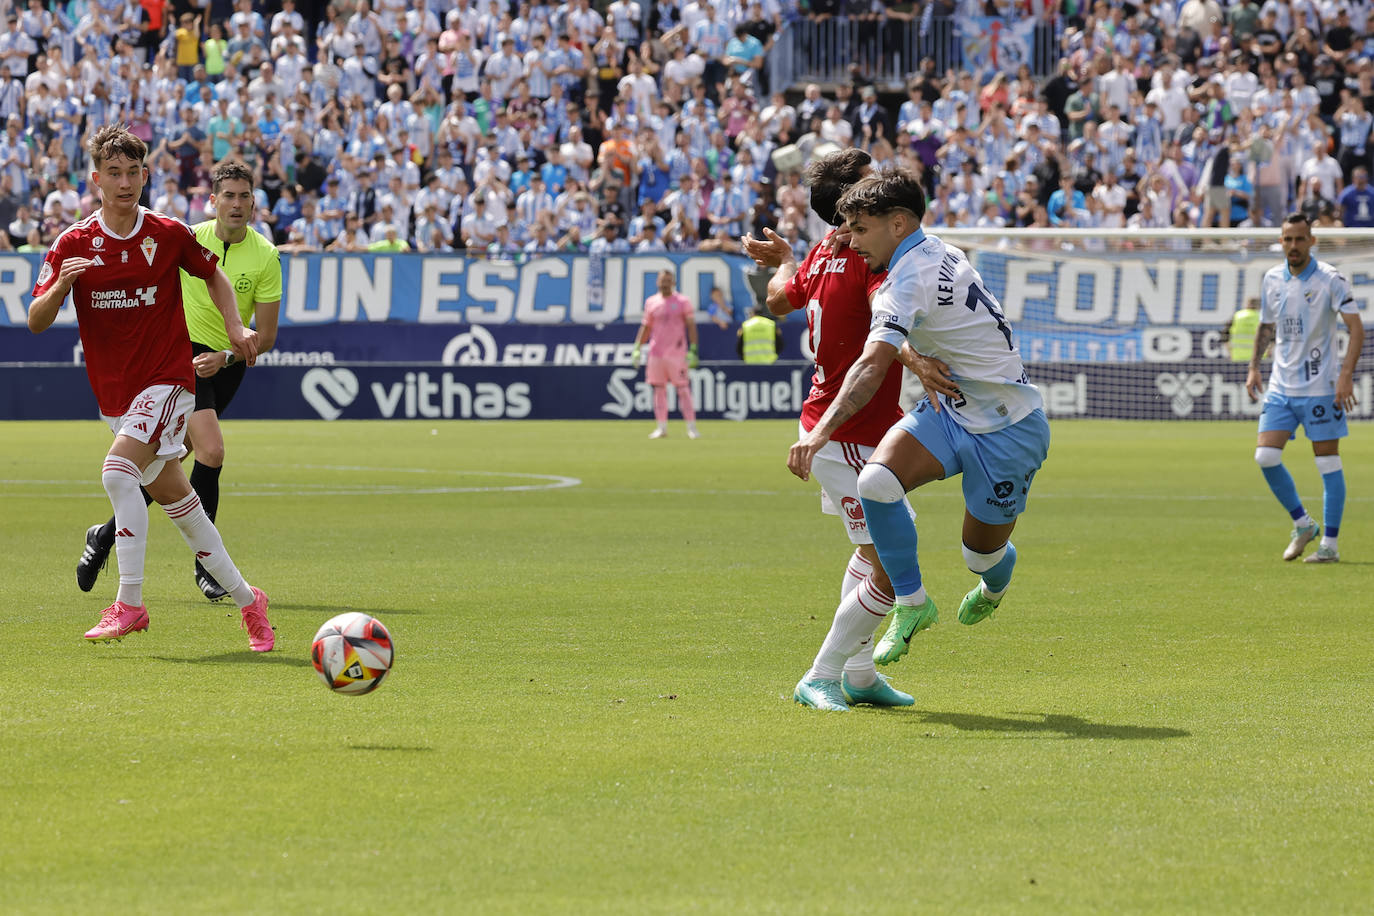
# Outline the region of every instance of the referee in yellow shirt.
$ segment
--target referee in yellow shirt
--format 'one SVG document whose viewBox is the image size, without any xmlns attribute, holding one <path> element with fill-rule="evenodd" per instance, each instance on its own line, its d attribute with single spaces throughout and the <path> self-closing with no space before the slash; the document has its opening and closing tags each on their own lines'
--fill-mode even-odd
<svg viewBox="0 0 1374 916">
<path fill-rule="evenodd" d="M 277 335 L 282 284 L 279 252 L 271 241 L 248 225 L 255 210 L 253 174 L 242 162 L 223 161 L 213 170 L 211 203 L 216 217 L 191 227 L 200 244 L 219 256 L 219 264 L 233 284 L 244 325 L 254 324 L 258 334 L 259 354 L 271 349 Z M 206 284 L 181 272 L 183 300 L 197 378 L 195 409 L 189 419 L 188 446 L 196 454 L 189 480 L 211 521 L 216 519 L 219 500 L 219 479 L 226 451 L 218 417 L 228 407 L 244 377 L 246 366 L 237 361 L 228 341 L 222 317 L 211 302 Z M 86 546 L 77 567 L 77 582 L 82 591 L 90 591 L 107 560 L 116 536 L 113 518 L 104 525 L 94 526 L 87 531 Z M 196 562 L 196 583 L 208 600 L 219 601 L 228 593 Z"/>
</svg>

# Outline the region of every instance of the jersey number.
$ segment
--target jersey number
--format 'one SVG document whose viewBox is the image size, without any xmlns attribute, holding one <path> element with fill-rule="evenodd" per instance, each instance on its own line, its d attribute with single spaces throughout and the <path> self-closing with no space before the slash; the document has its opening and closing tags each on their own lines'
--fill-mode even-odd
<svg viewBox="0 0 1374 916">
<path fill-rule="evenodd" d="M 818 354 L 820 342 L 821 328 L 821 304 L 819 299 L 810 299 L 805 308 L 808 327 L 808 342 L 816 367 L 815 383 L 819 385 L 824 383 L 824 368 L 819 362 Z"/>
<path fill-rule="evenodd" d="M 1006 339 L 1009 350 L 1014 350 L 1011 328 L 1007 323 L 995 299 L 976 283 L 970 284 L 965 305 L 971 312 L 975 311 L 979 304 L 984 306 L 997 324 L 998 329 Z"/>
</svg>

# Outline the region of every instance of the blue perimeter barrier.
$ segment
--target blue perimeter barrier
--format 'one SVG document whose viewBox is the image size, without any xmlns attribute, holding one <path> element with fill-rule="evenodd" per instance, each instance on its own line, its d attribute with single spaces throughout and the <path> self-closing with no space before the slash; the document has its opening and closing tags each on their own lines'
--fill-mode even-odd
<svg viewBox="0 0 1374 916">
<path fill-rule="evenodd" d="M 226 419 L 644 419 L 652 419 L 652 392 L 640 371 L 627 366 L 474 366 L 408 365 L 267 366 L 251 369 Z M 1244 392 L 1245 367 L 1232 362 L 1123 365 L 1087 363 L 1035 367 L 1031 379 L 1042 391 L 1050 417 L 1207 420 L 1257 418 L 1259 409 Z M 689 373 L 696 411 L 704 419 L 795 419 L 810 388 L 811 365 L 794 361 L 768 365 L 705 365 Z M 93 419 L 98 413 L 83 367 L 43 366 L 0 371 L 0 420 Z M 1356 375 L 1357 408 L 1351 417 L 1368 417 L 1374 408 L 1374 373 Z M 674 389 L 669 388 L 670 405 L 676 410 Z"/>
</svg>

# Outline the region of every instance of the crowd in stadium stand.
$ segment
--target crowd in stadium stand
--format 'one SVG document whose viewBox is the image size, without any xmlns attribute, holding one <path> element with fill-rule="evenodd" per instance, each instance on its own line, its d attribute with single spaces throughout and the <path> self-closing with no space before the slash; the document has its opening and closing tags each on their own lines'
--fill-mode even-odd
<svg viewBox="0 0 1374 916">
<path fill-rule="evenodd" d="M 150 145 L 149 206 L 194 223 L 210 215 L 210 169 L 224 157 L 241 158 L 260 176 L 256 227 L 290 251 L 481 251 L 498 257 L 557 251 L 737 250 L 740 234 L 776 225 L 801 253 L 821 231 L 796 166 L 833 145 L 866 147 L 880 166 L 903 165 L 925 176 L 932 225 L 1118 227 L 1273 225 L 1299 206 L 1323 224 L 1374 225 L 1374 191 L 1369 184 L 1374 97 L 1374 9 L 1368 0 L 1271 0 L 1060 3 L 1043 0 L 942 0 L 891 4 L 865 0 L 608 0 L 550 3 L 501 0 L 353 0 L 313 3 L 206 0 L 31 0 L 0 3 L 7 13 L 0 54 L 0 247 L 39 251 L 64 227 L 94 207 L 83 140 L 96 126 L 122 120 Z M 1061 56 L 1054 73 L 937 70 L 922 59 L 903 86 L 875 86 L 857 64 L 842 84 L 769 87 L 768 51 L 787 28 L 847 17 L 866 23 L 870 34 L 983 14 L 1040 18 L 1053 25 Z"/>
</svg>

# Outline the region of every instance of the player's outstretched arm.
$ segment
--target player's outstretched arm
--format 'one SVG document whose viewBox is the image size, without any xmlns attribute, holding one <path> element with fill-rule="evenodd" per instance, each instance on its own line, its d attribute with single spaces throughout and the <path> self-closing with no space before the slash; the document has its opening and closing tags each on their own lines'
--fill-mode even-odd
<svg viewBox="0 0 1374 916">
<path fill-rule="evenodd" d="M 77 279 L 92 264 L 91 260 L 83 258 L 68 258 L 63 261 L 56 280 L 48 289 L 31 301 L 28 312 L 27 323 L 32 333 L 41 333 L 49 328 L 54 322 L 63 302 Z"/>
<path fill-rule="evenodd" d="M 213 303 L 224 319 L 227 336 L 235 353 L 250 367 L 255 364 L 258 348 L 256 331 L 244 327 L 238 310 L 236 296 L 228 277 L 221 268 L 216 267 L 214 273 L 207 282 L 207 288 Z"/>
<path fill-rule="evenodd" d="M 1263 392 L 1264 386 L 1260 370 L 1260 364 L 1262 356 L 1274 339 L 1275 327 L 1273 323 L 1265 324 L 1261 323 L 1257 330 L 1246 379 L 1246 390 L 1252 402 L 1258 401 Z"/>
<path fill-rule="evenodd" d="M 745 235 L 741 240 L 745 253 L 761 267 L 774 269 L 775 273 L 768 283 L 765 304 L 774 316 L 783 316 L 795 310 L 786 294 L 786 285 L 797 274 L 798 266 L 790 245 L 772 229 L 764 228 L 765 239 L 755 239 L 750 235 Z"/>
<path fill-rule="evenodd" d="M 870 340 L 860 356 L 847 372 L 840 390 L 819 422 L 790 448 L 788 460 L 788 469 L 802 480 L 809 479 L 812 462 L 816 453 L 822 448 L 836 430 L 868 404 L 881 385 L 898 352 L 897 348 L 886 342 Z"/>
<path fill-rule="evenodd" d="M 1345 323 L 1349 334 L 1349 344 L 1337 379 L 1335 395 L 1337 403 L 1347 412 L 1351 410 L 1357 402 L 1354 393 L 1353 375 L 1364 344 L 1364 327 L 1360 316 L 1357 312 L 1344 313 L 1340 314 Z"/>
</svg>

